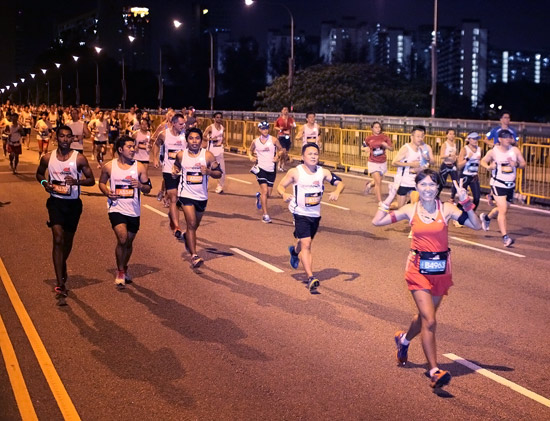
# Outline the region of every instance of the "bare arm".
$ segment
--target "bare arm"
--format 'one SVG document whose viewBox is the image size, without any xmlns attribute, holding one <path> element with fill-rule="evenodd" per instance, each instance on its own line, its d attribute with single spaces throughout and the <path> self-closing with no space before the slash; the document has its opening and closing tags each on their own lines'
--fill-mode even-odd
<svg viewBox="0 0 550 421">
<path fill-rule="evenodd" d="M 92 171 L 89 165 L 87 158 L 80 152 L 77 157 L 77 167 L 80 172 L 82 172 L 85 178 L 79 180 L 75 180 L 74 185 L 89 186 L 95 186 L 95 179 Z M 67 180 L 67 184 L 70 184 Z"/>
<path fill-rule="evenodd" d="M 285 175 L 279 184 L 278 183 L 277 190 L 278 194 L 282 197 L 285 202 L 289 202 L 293 199 L 293 195 L 286 192 L 286 188 L 290 185 L 295 183 L 297 179 L 298 175 L 296 168 L 291 168 Z"/>
</svg>

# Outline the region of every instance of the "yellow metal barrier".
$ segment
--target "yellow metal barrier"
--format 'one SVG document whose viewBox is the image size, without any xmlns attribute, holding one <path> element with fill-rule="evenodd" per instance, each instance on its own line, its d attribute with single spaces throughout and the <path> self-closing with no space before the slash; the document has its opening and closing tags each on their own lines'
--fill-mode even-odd
<svg viewBox="0 0 550 421">
<path fill-rule="evenodd" d="M 521 149 L 522 153 L 526 161 L 526 165 L 525 169 L 520 171 L 517 179 L 518 191 L 527 197 L 527 203 L 530 203 L 531 198 L 535 198 L 550 199 L 550 145 L 530 144 L 522 144 Z"/>
</svg>

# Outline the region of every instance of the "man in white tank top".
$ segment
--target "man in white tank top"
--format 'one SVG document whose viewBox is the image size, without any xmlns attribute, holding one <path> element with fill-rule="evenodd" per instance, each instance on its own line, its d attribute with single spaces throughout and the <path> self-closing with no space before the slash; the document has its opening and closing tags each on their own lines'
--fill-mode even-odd
<svg viewBox="0 0 550 421">
<path fill-rule="evenodd" d="M 289 246 L 290 258 L 290 265 L 297 270 L 299 262 L 301 262 L 307 277 L 308 290 L 313 291 L 319 287 L 319 280 L 313 275 L 311 247 L 312 241 L 318 229 L 320 219 L 321 201 L 323 194 L 325 182 L 329 182 L 337 188 L 329 195 L 329 201 L 336 201 L 345 186 L 341 179 L 326 169 L 318 166 L 319 158 L 319 146 L 314 143 L 307 143 L 302 148 L 303 164 L 289 170 L 277 187 L 278 193 L 282 196 L 284 201 L 290 203 L 289 208 L 293 215 L 295 228 L 294 235 L 297 240 L 296 246 Z M 286 188 L 293 184 L 293 194 L 286 193 Z"/>
<path fill-rule="evenodd" d="M 183 211 L 186 222 L 186 232 L 183 233 L 186 249 L 191 254 L 191 267 L 196 268 L 203 264 L 203 259 L 198 256 L 196 248 L 196 233 L 207 205 L 208 195 L 208 177 L 219 179 L 222 174 L 220 167 L 212 153 L 201 148 L 203 139 L 201 130 L 195 127 L 187 130 L 187 149 L 178 152 L 172 170 L 173 177 L 180 179 L 178 199 Z"/>
<path fill-rule="evenodd" d="M 315 121 L 316 114 L 312 112 L 308 112 L 306 115 L 306 124 L 302 125 L 297 133 L 296 140 L 300 141 L 301 139 L 303 145 L 307 143 L 315 143 L 319 145 L 321 144 L 321 136 L 320 129 L 319 125 Z"/>
<path fill-rule="evenodd" d="M 267 223 L 272 222 L 267 209 L 267 199 L 271 195 L 276 175 L 276 168 L 275 166 L 278 161 L 282 148 L 278 140 L 274 137 L 269 135 L 269 122 L 263 121 L 258 124 L 260 136 L 253 140 L 248 153 L 249 159 L 256 164 L 252 170 L 256 176 L 261 191 L 256 193 L 256 208 L 263 211 L 262 222 Z"/>
<path fill-rule="evenodd" d="M 164 153 L 164 159 L 162 163 L 162 167 L 163 179 L 169 204 L 169 209 L 170 227 L 178 240 L 182 237 L 182 232 L 179 225 L 179 213 L 177 207 L 177 189 L 179 185 L 179 178 L 172 178 L 172 168 L 178 152 L 186 148 L 186 140 L 184 131 L 185 121 L 183 114 L 174 114 L 171 120 L 171 127 L 164 130 L 157 137 L 153 147 L 153 158 L 155 167 L 159 168 L 161 164 L 159 158 L 161 147 L 163 147 Z"/>
<path fill-rule="evenodd" d="M 481 166 L 492 172 L 490 183 L 491 187 L 491 193 L 497 205 L 488 214 L 482 213 L 480 215 L 483 229 L 488 232 L 491 219 L 497 219 L 504 246 L 509 248 L 516 241 L 508 235 L 507 226 L 507 220 L 506 216 L 509 205 L 513 200 L 513 194 L 515 189 L 517 172 L 517 168 L 525 168 L 526 162 L 520 150 L 514 146 L 515 142 L 514 134 L 510 131 L 502 128 L 498 133 L 498 142 L 483 158 L 480 162 Z"/>
<path fill-rule="evenodd" d="M 35 177 L 50 195 L 46 205 L 48 210 L 49 220 L 47 224 L 51 228 L 53 237 L 53 263 L 56 275 L 56 285 L 55 290 L 59 305 L 65 305 L 68 291 L 66 287 L 67 277 L 67 260 L 71 251 L 74 237 L 82 210 L 82 202 L 80 198 L 80 186 L 95 186 L 94 176 L 85 156 L 78 152 L 70 150 L 70 145 L 72 141 L 72 133 L 70 128 L 66 126 L 60 126 L 57 132 L 58 149 L 42 156 Z M 49 173 L 46 178 L 46 169 Z"/>
<path fill-rule="evenodd" d="M 80 115 L 78 109 L 72 109 L 71 114 L 72 122 L 67 125 L 72 128 L 71 129 L 73 133 L 73 141 L 71 144 L 71 149 L 76 150 L 83 153 L 83 139 L 91 136 L 90 131 L 85 123 L 80 119 Z"/>
<path fill-rule="evenodd" d="M 422 147 L 426 129 L 424 126 L 414 126 L 411 133 L 410 142 L 401 147 L 394 159 L 392 165 L 398 167 L 394 182 L 398 186 L 397 195 L 397 204 L 398 208 L 402 207 L 407 201 L 409 194 L 416 189 L 415 178 L 417 173 L 423 169 L 422 164 L 423 159 L 422 154 Z M 428 157 L 423 158 L 429 163 L 433 161 L 433 156 L 430 149 L 427 149 Z"/>
<path fill-rule="evenodd" d="M 206 146 L 207 150 L 211 152 L 220 166 L 222 173 L 222 175 L 218 182 L 218 185 L 215 190 L 216 193 L 222 193 L 225 181 L 226 173 L 225 175 L 226 170 L 224 158 L 224 154 L 225 132 L 224 127 L 222 124 L 222 112 L 216 112 L 213 117 L 214 119 L 214 123 L 207 127 L 203 136 L 204 140 L 208 142 Z"/>
<path fill-rule="evenodd" d="M 456 135 L 454 129 L 448 129 L 446 133 L 446 140 L 441 147 L 440 154 L 441 164 L 439 173 L 442 180 L 440 187 L 440 194 L 446 184 L 449 174 L 451 178 L 451 200 L 454 204 L 454 199 L 456 194 L 456 190 L 453 181 L 458 181 L 458 175 L 456 163 L 458 155 L 456 141 L 455 142 Z"/>
<path fill-rule="evenodd" d="M 133 242 L 140 226 L 140 193 L 149 193 L 152 187 L 147 172 L 147 167 L 134 159 L 135 155 L 135 141 L 131 137 L 123 136 L 115 140 L 115 147 L 118 157 L 107 163 L 102 168 L 99 183 L 99 188 L 104 195 L 108 197 L 108 209 L 110 221 L 117 240 L 117 245 L 115 251 L 117 270 L 115 281 L 117 288 L 124 288 L 126 283 L 131 283 L 132 279 L 128 271 L 128 265 L 133 249 Z"/>
</svg>

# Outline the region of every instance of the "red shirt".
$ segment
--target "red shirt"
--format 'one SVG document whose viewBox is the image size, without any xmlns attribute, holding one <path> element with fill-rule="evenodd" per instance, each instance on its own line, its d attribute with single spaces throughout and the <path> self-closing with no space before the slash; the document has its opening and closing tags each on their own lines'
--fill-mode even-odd
<svg viewBox="0 0 550 421">
<path fill-rule="evenodd" d="M 392 142 L 389 137 L 383 134 L 378 135 L 372 135 L 367 137 L 364 142 L 370 149 L 370 153 L 368 161 L 376 163 L 382 163 L 386 162 L 386 149 L 380 145 L 385 141 L 391 148 Z"/>
<path fill-rule="evenodd" d="M 290 134 L 290 130 L 295 126 L 295 123 L 293 118 L 289 116 L 286 120 L 282 117 L 280 117 L 276 120 L 275 124 L 276 126 L 281 128 L 280 132 L 279 130 L 279 135 L 281 135 Z M 289 131 L 286 134 L 285 131 Z"/>
</svg>

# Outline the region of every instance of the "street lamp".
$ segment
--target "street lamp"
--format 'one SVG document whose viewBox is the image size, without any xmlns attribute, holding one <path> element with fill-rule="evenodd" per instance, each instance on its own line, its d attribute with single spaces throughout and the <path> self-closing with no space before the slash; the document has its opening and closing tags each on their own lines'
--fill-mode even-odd
<svg viewBox="0 0 550 421">
<path fill-rule="evenodd" d="M 212 31 L 208 30 L 208 32 L 210 39 L 210 57 L 209 80 L 209 88 L 210 108 L 211 112 L 213 110 L 215 94 L 215 80 L 214 57 L 214 43 Z"/>
<path fill-rule="evenodd" d="M 126 109 L 127 89 L 125 77 L 125 60 L 124 53 L 122 53 L 122 101 L 122 105 L 123 109 Z M 136 38 L 128 34 L 128 38 L 131 44 L 133 43 Z"/>
<path fill-rule="evenodd" d="M 96 105 L 100 105 L 100 93 L 99 74 L 99 69 L 98 60 L 96 60 Z M 96 46 L 94 48 L 99 57 L 99 55 L 102 49 L 102 48 Z"/>
<path fill-rule="evenodd" d="M 158 93 L 159 109 L 162 109 L 163 91 L 162 65 L 162 44 L 159 48 L 159 81 L 158 79 L 159 84 Z M 182 24 L 183 23 L 177 20 L 173 20 L 173 25 L 175 29 L 179 29 Z"/>
<path fill-rule="evenodd" d="M 291 111 L 292 109 L 292 92 L 294 73 L 294 18 L 292 13 L 288 7 L 283 3 L 276 2 L 264 1 L 264 3 L 269 4 L 273 4 L 278 5 L 284 8 L 288 12 L 290 19 L 290 55 L 288 63 L 288 88 L 290 99 Z M 245 5 L 250 6 L 254 4 L 254 0 L 245 0 Z"/>
<path fill-rule="evenodd" d="M 438 0 L 434 0 L 434 28 L 433 32 L 431 57 L 432 65 L 432 72 L 431 97 L 431 118 L 435 117 L 436 102 L 437 82 L 437 38 L 438 4 Z"/>
<path fill-rule="evenodd" d="M 60 105 L 63 106 L 63 81 L 61 71 L 60 72 L 60 88 L 59 95 Z M 60 69 L 61 64 L 59 63 L 54 63 L 58 70 Z"/>
<path fill-rule="evenodd" d="M 46 79 L 47 91 L 47 100 L 48 108 L 50 105 L 50 89 L 48 80 L 46 76 L 47 69 L 41 69 L 41 70 L 44 75 Z"/>
<path fill-rule="evenodd" d="M 75 99 L 76 105 L 80 105 L 80 101 L 79 82 L 78 62 L 79 58 L 78 56 L 72 56 L 73 59 L 75 63 L 76 69 L 76 80 Z"/>
<path fill-rule="evenodd" d="M 38 86 L 39 85 L 35 84 L 36 91 L 35 98 L 35 105 L 38 105 Z M 31 73 L 30 74 L 31 77 L 34 81 L 34 79 L 36 75 L 37 74 Z"/>
</svg>

